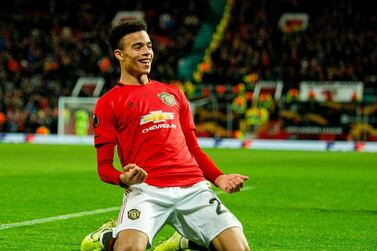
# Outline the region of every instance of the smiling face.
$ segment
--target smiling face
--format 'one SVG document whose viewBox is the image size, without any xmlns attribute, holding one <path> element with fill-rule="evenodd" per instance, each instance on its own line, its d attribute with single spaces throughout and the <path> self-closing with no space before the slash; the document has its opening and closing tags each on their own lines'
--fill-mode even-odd
<svg viewBox="0 0 377 251">
<path fill-rule="evenodd" d="M 121 40 L 121 49 L 115 49 L 114 54 L 120 63 L 123 74 L 127 75 L 134 78 L 139 79 L 144 75 L 150 74 L 151 66 L 154 54 L 152 48 L 152 44 L 148 35 L 147 32 L 142 30 L 125 35 Z"/>
</svg>

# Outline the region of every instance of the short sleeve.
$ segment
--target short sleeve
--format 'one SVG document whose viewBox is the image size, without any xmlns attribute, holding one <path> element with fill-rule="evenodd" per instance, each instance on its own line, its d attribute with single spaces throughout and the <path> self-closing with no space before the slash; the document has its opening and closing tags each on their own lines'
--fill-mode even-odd
<svg viewBox="0 0 377 251">
<path fill-rule="evenodd" d="M 93 120 L 94 136 L 94 141 L 96 147 L 101 144 L 110 143 L 116 144 L 116 124 L 115 115 L 113 110 L 109 104 L 100 99 L 96 104 L 94 110 Z"/>
</svg>

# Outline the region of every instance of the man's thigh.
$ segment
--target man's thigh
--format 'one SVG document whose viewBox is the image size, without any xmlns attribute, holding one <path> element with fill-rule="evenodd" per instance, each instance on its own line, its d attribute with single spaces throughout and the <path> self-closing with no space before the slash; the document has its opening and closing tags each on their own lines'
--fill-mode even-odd
<svg viewBox="0 0 377 251">
<path fill-rule="evenodd" d="M 216 194 L 204 183 L 196 187 L 192 193 L 187 195 L 177 207 L 175 216 L 172 220 L 172 224 L 176 227 L 179 232 L 189 239 L 201 245 L 208 247 L 211 241 L 218 235 L 226 229 L 236 227 L 242 230 L 242 226 L 238 219 L 224 206 Z"/>
<path fill-rule="evenodd" d="M 118 220 L 118 225 L 113 230 L 113 238 L 118 237 L 119 234 L 126 230 L 136 230 L 145 234 L 150 245 L 156 233 L 162 228 L 172 211 L 172 207 L 167 204 L 164 204 L 159 201 L 159 197 L 163 197 L 163 195 L 159 196 L 154 194 L 151 196 L 148 186 L 133 186 L 130 191 L 126 191 L 124 197 Z"/>
</svg>

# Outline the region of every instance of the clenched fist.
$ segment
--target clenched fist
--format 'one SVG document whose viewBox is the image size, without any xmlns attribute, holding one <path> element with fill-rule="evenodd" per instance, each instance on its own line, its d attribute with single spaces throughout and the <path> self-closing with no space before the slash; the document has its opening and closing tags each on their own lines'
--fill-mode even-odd
<svg viewBox="0 0 377 251">
<path fill-rule="evenodd" d="M 147 172 L 135 164 L 131 163 L 123 167 L 123 169 L 124 173 L 119 176 L 120 181 L 125 185 L 130 185 L 142 183 L 144 182 L 147 176 Z"/>
</svg>

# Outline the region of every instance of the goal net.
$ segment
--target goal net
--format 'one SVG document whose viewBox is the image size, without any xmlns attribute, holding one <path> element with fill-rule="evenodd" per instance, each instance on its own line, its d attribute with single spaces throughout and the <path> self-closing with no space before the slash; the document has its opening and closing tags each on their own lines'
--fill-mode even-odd
<svg viewBox="0 0 377 251">
<path fill-rule="evenodd" d="M 60 97 L 58 103 L 58 135 L 68 135 L 85 136 L 93 134 L 93 114 L 94 106 L 100 94 L 105 83 L 105 79 L 101 77 L 79 77 L 70 97 Z"/>
<path fill-rule="evenodd" d="M 94 106 L 98 98 L 80 97 L 59 97 L 58 111 L 59 115 L 58 120 L 58 135 L 70 135 L 85 136 L 93 134 L 93 126 L 92 128 L 93 120 L 93 114 Z"/>
</svg>

